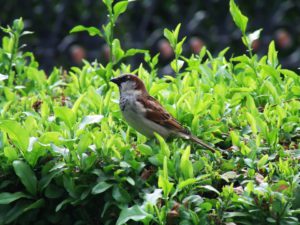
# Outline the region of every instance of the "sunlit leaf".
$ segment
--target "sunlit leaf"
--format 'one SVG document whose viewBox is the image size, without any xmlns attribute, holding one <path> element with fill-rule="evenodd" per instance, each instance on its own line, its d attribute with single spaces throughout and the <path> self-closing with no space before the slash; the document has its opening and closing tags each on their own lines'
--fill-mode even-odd
<svg viewBox="0 0 300 225">
<path fill-rule="evenodd" d="M 127 8 L 128 2 L 127 0 L 125 1 L 121 1 L 116 3 L 113 8 L 114 16 L 116 20 L 119 16 L 121 14 L 125 12 Z"/>
<path fill-rule="evenodd" d="M 242 13 L 238 7 L 235 3 L 234 0 L 230 0 L 230 12 L 233 19 L 236 25 L 242 32 L 243 33 L 247 32 L 246 31 L 248 20 L 248 18 L 242 14 Z"/>
<path fill-rule="evenodd" d="M 145 219 L 147 217 L 151 217 L 148 213 L 143 210 L 140 206 L 136 205 L 133 206 L 129 208 L 124 208 L 121 212 L 119 217 L 116 223 L 116 225 L 121 225 L 126 223 L 131 220 L 136 221 L 141 221 Z"/>
<path fill-rule="evenodd" d="M 103 115 L 87 115 L 89 116 L 85 116 L 83 119 L 81 123 L 80 123 L 78 128 L 80 129 L 84 129 L 86 125 L 97 123 L 98 123 L 103 119 Z"/>
<path fill-rule="evenodd" d="M 101 37 L 103 36 L 101 32 L 98 28 L 94 27 L 86 27 L 82 25 L 77 25 L 79 26 L 76 26 L 73 28 L 72 29 L 70 32 L 71 33 L 81 32 L 84 31 L 88 32 L 90 36 L 94 36 L 97 35 Z"/>
<path fill-rule="evenodd" d="M 29 144 L 29 135 L 26 129 L 23 128 L 18 122 L 10 120 L 0 120 L 0 130 L 1 130 L 7 133 L 13 142 L 18 146 L 20 150 L 24 152 L 28 150 L 27 149 Z"/>
</svg>

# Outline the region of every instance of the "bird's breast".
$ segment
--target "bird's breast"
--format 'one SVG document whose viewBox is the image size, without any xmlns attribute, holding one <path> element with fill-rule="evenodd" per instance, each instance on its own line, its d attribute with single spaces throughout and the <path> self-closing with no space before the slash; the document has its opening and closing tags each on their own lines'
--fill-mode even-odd
<svg viewBox="0 0 300 225">
<path fill-rule="evenodd" d="M 162 126 L 154 122 L 149 120 L 145 115 L 146 114 L 146 110 L 142 104 L 135 99 L 137 98 L 129 97 L 121 97 L 120 102 L 120 106 L 123 116 L 129 125 L 139 132 L 140 133 L 148 137 L 152 137 L 154 135 L 154 131 L 164 137 L 168 137 L 170 135 L 170 131 Z"/>
</svg>

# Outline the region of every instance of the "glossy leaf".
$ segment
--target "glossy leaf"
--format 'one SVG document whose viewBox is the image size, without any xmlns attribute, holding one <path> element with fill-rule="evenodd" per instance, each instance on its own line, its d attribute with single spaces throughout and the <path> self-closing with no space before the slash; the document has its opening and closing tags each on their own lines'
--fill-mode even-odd
<svg viewBox="0 0 300 225">
<path fill-rule="evenodd" d="M 104 192 L 109 189 L 109 188 L 113 186 L 113 184 L 108 183 L 104 181 L 100 182 L 96 185 L 94 186 L 92 190 L 92 194 L 99 194 Z"/>
<path fill-rule="evenodd" d="M 141 221 L 145 219 L 146 217 L 150 217 L 150 215 L 143 210 L 140 206 L 136 205 L 133 206 L 129 208 L 125 208 L 122 210 L 120 215 L 116 223 L 116 225 L 121 225 L 126 223 L 131 220 L 136 221 Z"/>
</svg>

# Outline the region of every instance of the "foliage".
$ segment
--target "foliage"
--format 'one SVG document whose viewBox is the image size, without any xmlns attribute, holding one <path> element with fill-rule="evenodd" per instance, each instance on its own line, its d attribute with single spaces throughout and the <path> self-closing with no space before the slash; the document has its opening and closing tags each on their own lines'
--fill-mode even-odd
<svg viewBox="0 0 300 225">
<path fill-rule="evenodd" d="M 8 35 L 3 38 L 0 53 L 0 166 L 0 224 L 119 224 L 275 224 L 299 224 L 299 159 L 300 77 L 294 72 L 280 67 L 274 42 L 270 43 L 267 55 L 260 58 L 251 51 L 250 36 L 247 32 L 247 19 L 232 0 L 230 2 L 230 11 L 234 21 L 242 32 L 242 40 L 250 54 L 226 58 L 227 47 L 215 57 L 204 47 L 199 54 L 183 58 L 180 48 L 185 39 L 178 40 L 180 25 L 173 31 L 165 29 L 164 34 L 175 51 L 175 58 L 171 66 L 176 73 L 176 77 L 165 75 L 162 79 L 156 76 L 158 56 L 151 57 L 147 51 L 132 49 L 125 51 L 114 34 L 115 24 L 119 15 L 125 12 L 128 1 L 115 3 L 111 0 L 103 0 L 108 9 L 109 22 L 101 28 L 80 26 L 75 27 L 71 32 L 86 31 L 90 34 L 104 38 L 111 48 L 112 55 L 107 65 L 85 62 L 82 68 L 73 67 L 69 72 L 55 68 L 48 77 L 40 70 L 32 54 L 20 52 L 19 39 L 24 33 L 22 19 L 16 20 L 11 28 L 1 28 Z M 196 135 L 225 151 L 212 153 L 193 144 L 179 139 L 168 142 L 158 136 L 153 140 L 148 140 L 129 127 L 122 119 L 118 104 L 118 87 L 108 85 L 110 78 L 128 72 L 137 74 L 143 79 L 150 94 L 155 97 L 180 121 Z M 124 58 L 132 56 L 138 53 L 144 54 L 145 63 L 134 69 L 123 63 Z"/>
<path fill-rule="evenodd" d="M 198 1 L 188 0 L 184 1 L 163 0 L 140 0 L 128 5 L 126 15 L 123 14 L 118 22 L 115 32 L 120 39 L 123 46 L 129 49 L 133 47 L 147 49 L 153 53 L 162 52 L 161 45 L 163 38 L 163 28 L 175 28 L 177 24 L 181 23 L 182 27 L 180 35 L 188 36 L 183 46 L 183 54 L 188 55 L 192 52 L 194 40 L 199 38 L 214 55 L 226 46 L 231 47 L 228 53 L 238 55 L 244 53 L 237 26 L 235 27 L 227 7 L 229 0 Z M 34 52 L 41 66 L 47 73 L 52 71 L 52 67 L 60 65 L 67 69 L 74 65 L 82 65 L 76 58 L 78 51 L 86 55 L 87 59 L 93 61 L 96 57 L 101 63 L 106 63 L 108 58 L 106 54 L 107 47 L 104 40 L 82 34 L 67 36 L 68 31 L 77 24 L 96 27 L 106 22 L 107 13 L 105 4 L 100 1 L 86 0 L 79 0 L 75 2 L 71 0 L 52 1 L 26 0 L 20 5 L 18 0 L 2 1 L 2 12 L 0 18 L 0 26 L 11 24 L 14 19 L 23 16 L 26 29 L 34 31 L 36 35 L 28 36 L 23 40 L 27 43 L 26 49 Z M 245 14 L 252 19 L 247 24 L 252 31 L 257 27 L 264 27 L 264 34 L 253 44 L 255 53 L 261 56 L 266 53 L 266 49 L 270 40 L 275 39 L 276 47 L 280 50 L 279 58 L 282 65 L 288 69 L 298 70 L 300 58 L 299 40 L 300 29 L 295 25 L 300 19 L 300 5 L 298 0 L 247 1 L 237 0 L 240 6 Z M 172 57 L 166 59 L 161 55 L 159 65 L 160 69 L 171 61 Z M 129 63 L 135 66 L 139 65 L 141 57 L 128 58 Z M 159 70 L 159 75 L 164 72 Z"/>
</svg>

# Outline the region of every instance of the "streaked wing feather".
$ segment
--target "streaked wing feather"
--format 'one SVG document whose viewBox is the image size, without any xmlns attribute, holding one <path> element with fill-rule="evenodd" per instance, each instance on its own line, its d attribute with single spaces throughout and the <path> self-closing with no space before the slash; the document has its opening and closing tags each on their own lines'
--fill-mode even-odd
<svg viewBox="0 0 300 225">
<path fill-rule="evenodd" d="M 176 119 L 169 114 L 161 105 L 157 100 L 150 96 L 145 97 L 147 98 L 139 98 L 138 101 L 142 104 L 143 104 L 146 109 L 146 118 L 147 118 L 152 121 L 165 127 L 167 127 L 175 131 L 178 131 L 183 133 L 187 133 L 187 132 Z"/>
</svg>

